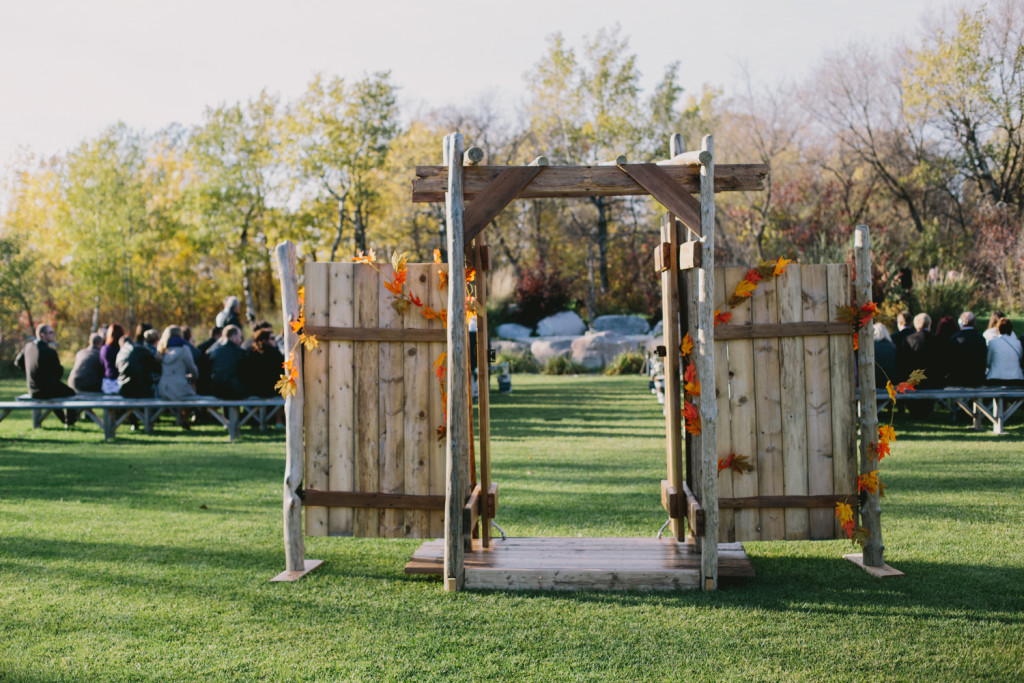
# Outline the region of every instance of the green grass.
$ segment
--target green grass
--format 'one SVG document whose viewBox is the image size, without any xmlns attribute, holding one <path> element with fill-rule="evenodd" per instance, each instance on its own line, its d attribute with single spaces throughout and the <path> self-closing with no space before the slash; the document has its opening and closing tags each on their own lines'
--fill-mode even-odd
<svg viewBox="0 0 1024 683">
<path fill-rule="evenodd" d="M 851 548 L 844 542 L 747 543 L 758 576 L 713 593 L 444 593 L 435 577 L 405 577 L 401 569 L 419 541 L 332 538 L 307 540 L 307 557 L 326 560 L 324 566 L 293 585 L 267 582 L 284 567 L 280 523 L 283 435 L 246 433 L 242 441 L 229 445 L 223 430 L 207 428 L 184 435 L 167 422 L 153 438 L 124 431 L 109 445 L 94 425 L 66 432 L 55 420 L 34 431 L 26 414 L 0 422 L 0 681 L 245 680 L 862 680 L 1020 680 L 1024 671 L 1024 429 L 1018 416 L 1002 438 L 949 425 L 944 413 L 927 423 L 897 422 L 898 439 L 881 470 L 889 492 L 882 505 L 887 561 L 908 576 L 877 581 L 840 557 Z M 657 485 L 664 474 L 663 418 L 642 377 L 570 377 L 516 376 L 509 396 L 493 393 L 494 477 L 501 489 L 499 521 L 513 535 L 648 535 L 663 522 Z M 0 382 L 0 396 L 7 399 L 23 390 L 18 382 Z"/>
</svg>

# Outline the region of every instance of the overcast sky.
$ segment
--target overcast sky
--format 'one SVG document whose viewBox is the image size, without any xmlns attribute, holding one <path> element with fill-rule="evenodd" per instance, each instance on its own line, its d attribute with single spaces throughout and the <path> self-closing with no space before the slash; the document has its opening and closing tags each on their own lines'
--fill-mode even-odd
<svg viewBox="0 0 1024 683">
<path fill-rule="evenodd" d="M 0 0 L 0 165 L 8 163 L 20 145 L 44 156 L 64 151 L 118 121 L 152 132 L 171 123 L 198 124 L 206 106 L 248 99 L 264 88 L 288 98 L 298 95 L 315 71 L 352 77 L 379 70 L 391 70 L 406 113 L 422 105 L 464 104 L 491 89 L 514 104 L 523 92 L 523 75 L 545 53 L 547 36 L 560 30 L 573 47 L 603 27 L 620 23 L 649 89 L 672 61 L 681 61 L 680 80 L 688 92 L 697 92 L 705 82 L 733 89 L 742 63 L 756 79 L 772 84 L 802 78 L 826 51 L 858 39 L 881 43 L 918 36 L 922 13 L 946 4 L 924 0 L 509 0 L 505 2 L 402 0 L 249 0 L 233 2 L 213 0 Z"/>
</svg>

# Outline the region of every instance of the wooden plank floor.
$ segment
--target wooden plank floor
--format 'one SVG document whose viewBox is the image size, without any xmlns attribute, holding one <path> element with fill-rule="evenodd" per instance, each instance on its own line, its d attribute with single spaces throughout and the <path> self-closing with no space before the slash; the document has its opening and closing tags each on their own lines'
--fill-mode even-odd
<svg viewBox="0 0 1024 683">
<path fill-rule="evenodd" d="M 607 537 L 578 538 L 569 537 L 492 539 L 490 548 L 484 549 L 476 539 L 473 543 L 473 551 L 465 554 L 466 588 L 519 590 L 657 590 L 697 589 L 699 582 L 700 554 L 692 551 L 688 545 L 671 539 Z M 424 542 L 404 567 L 407 574 L 442 574 L 444 542 L 439 539 Z M 741 543 L 721 543 L 719 547 L 719 577 L 754 577 L 753 567 Z"/>
</svg>

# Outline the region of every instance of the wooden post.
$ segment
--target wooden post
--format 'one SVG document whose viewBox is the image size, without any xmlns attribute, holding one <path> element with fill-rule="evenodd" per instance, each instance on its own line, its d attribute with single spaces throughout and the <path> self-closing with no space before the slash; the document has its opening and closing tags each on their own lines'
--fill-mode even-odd
<svg viewBox="0 0 1024 683">
<path fill-rule="evenodd" d="M 285 398 L 286 432 L 286 460 L 283 495 L 283 532 L 286 555 L 286 571 L 275 577 L 274 581 L 294 581 L 321 564 L 319 560 L 305 560 L 305 552 L 302 522 L 302 502 L 298 493 L 304 474 L 303 416 L 302 354 L 300 346 L 296 349 L 297 336 L 288 323 L 299 318 L 300 312 L 299 306 L 295 248 L 293 243 L 286 241 L 276 246 L 276 258 L 280 272 L 282 308 L 286 349 L 296 348 L 294 363 L 298 376 L 295 394 Z"/>
<path fill-rule="evenodd" d="M 487 276 L 482 252 L 487 248 L 481 235 L 475 239 L 476 247 L 473 251 L 476 271 L 477 300 L 478 304 L 477 322 L 478 396 L 479 430 L 479 457 L 481 496 L 481 542 L 483 547 L 490 547 L 490 520 L 494 515 L 494 511 L 489 509 L 490 471 L 489 407 L 489 394 L 490 382 L 489 375 L 487 311 Z"/>
<path fill-rule="evenodd" d="M 679 232 L 674 214 L 663 214 L 661 225 L 661 242 L 670 244 L 668 269 L 661 273 L 661 281 L 664 341 L 667 352 L 664 361 L 664 382 L 666 429 L 666 450 L 668 482 L 677 491 L 682 491 L 682 432 L 680 372 L 680 348 L 681 340 L 679 322 L 680 301 L 678 287 L 678 276 Z M 684 525 L 681 518 L 671 518 L 671 527 L 674 538 L 682 541 Z"/>
<path fill-rule="evenodd" d="M 700 167 L 700 188 L 702 247 L 702 265 L 698 272 L 698 339 L 694 342 L 701 361 L 696 368 L 701 386 L 700 415 L 701 419 L 702 503 L 705 515 L 705 529 L 701 547 L 701 584 L 704 591 L 717 589 L 719 518 L 718 514 L 717 419 L 714 348 L 714 239 L 715 217 L 714 194 L 714 144 L 712 136 L 706 135 L 703 139 L 701 149 L 710 155 L 709 161 Z"/>
<path fill-rule="evenodd" d="M 463 140 L 461 133 L 454 133 L 447 136 L 448 186 L 446 195 L 447 243 L 449 261 L 447 338 L 448 368 L 447 385 L 448 403 L 446 451 L 446 509 L 444 569 L 444 587 L 448 592 L 462 589 L 464 578 L 462 536 L 463 508 L 465 501 L 466 464 L 468 448 L 466 398 L 467 337 L 465 318 L 465 269 L 462 172 Z"/>
<path fill-rule="evenodd" d="M 866 325 L 858 328 L 858 373 L 861 408 L 860 413 L 860 473 L 864 474 L 878 469 L 878 461 L 874 446 L 878 440 L 874 348 L 872 326 Z M 854 244 L 855 258 L 855 305 L 859 308 L 871 300 L 871 253 L 869 228 L 865 225 L 857 225 Z M 872 494 L 867 492 L 865 504 L 861 509 L 862 522 L 871 535 L 863 549 L 863 564 L 872 567 L 885 566 L 880 520 L 880 505 L 878 492 Z"/>
</svg>

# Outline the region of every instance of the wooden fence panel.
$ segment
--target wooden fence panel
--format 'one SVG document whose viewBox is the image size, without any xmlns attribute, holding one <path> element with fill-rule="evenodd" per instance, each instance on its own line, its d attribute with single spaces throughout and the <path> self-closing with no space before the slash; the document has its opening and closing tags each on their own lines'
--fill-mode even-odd
<svg viewBox="0 0 1024 683">
<path fill-rule="evenodd" d="M 748 325 L 775 325 L 771 328 L 716 341 L 719 414 L 718 451 L 721 458 L 731 453 L 747 456 L 756 469 L 744 474 L 722 471 L 719 476 L 721 507 L 720 541 L 836 538 L 840 532 L 835 523 L 832 502 L 836 494 L 854 493 L 856 469 L 852 343 L 843 326 L 814 325 L 785 329 L 785 325 L 835 322 L 835 306 L 850 301 L 850 267 L 844 264 L 792 266 L 780 277 L 761 282 L 751 298 L 730 309 L 734 315 L 727 325 L 731 332 Z M 716 273 L 717 281 L 725 284 L 715 292 L 720 310 L 748 269 L 723 268 Z"/>
<path fill-rule="evenodd" d="M 446 460 L 446 444 L 443 438 L 439 438 L 435 432 L 445 421 L 445 407 L 442 401 L 437 378 L 432 375 L 430 379 L 430 410 L 431 456 L 429 468 L 429 486 L 432 493 L 444 494 L 447 483 Z M 447 310 L 447 292 L 440 288 L 440 276 L 438 267 L 432 267 L 430 271 L 428 292 L 424 300 L 435 311 Z M 443 510 L 428 511 L 429 536 L 433 538 L 443 538 L 445 533 L 444 515 Z M 447 351 L 446 342 L 429 343 L 429 355 L 431 370 L 436 360 Z"/>
<path fill-rule="evenodd" d="M 329 364 L 329 451 L 329 491 L 355 491 L 354 466 L 356 410 L 354 388 L 355 379 L 354 360 L 354 342 L 348 341 L 327 341 Z M 354 280 L 357 265 L 352 263 L 330 263 L 329 306 L 328 324 L 334 327 L 353 327 L 355 323 Z M 328 526 L 330 535 L 349 535 L 353 533 L 353 509 L 335 507 L 330 509 Z"/>
<path fill-rule="evenodd" d="M 389 494 L 404 493 L 404 466 L 405 462 L 404 443 L 404 376 L 403 343 L 379 343 L 378 348 L 379 411 L 378 416 L 379 435 L 378 446 L 378 462 L 379 484 L 375 490 Z M 378 327 L 385 329 L 402 329 L 403 317 L 393 305 L 394 300 L 387 292 L 378 292 Z M 380 536 L 385 537 L 405 537 L 405 511 L 397 508 L 380 509 Z M 392 266 L 386 264 L 382 269 L 386 280 L 391 280 L 394 275 Z"/>
<path fill-rule="evenodd" d="M 430 401 L 432 360 L 429 356 L 429 344 L 407 342 L 402 345 L 404 365 L 404 458 L 405 492 L 414 495 L 428 495 L 430 491 L 430 463 L 432 446 L 437 442 L 430 424 Z M 430 264 L 408 264 L 408 287 L 425 300 L 430 286 Z M 427 510 L 405 510 L 405 518 L 407 535 L 418 538 L 427 538 L 430 534 Z M 426 329 L 429 322 L 417 311 L 408 312 L 404 317 L 405 329 Z"/>
<path fill-rule="evenodd" d="M 303 364 L 304 379 L 305 487 L 324 489 L 329 488 L 328 395 L 328 355 L 326 345 L 304 352 Z M 304 302 L 307 325 L 323 325 L 327 323 L 329 274 L 327 263 L 311 263 L 306 266 L 304 284 L 305 291 Z M 305 507 L 306 536 L 328 536 L 328 509 L 321 507 Z M 295 353 L 303 353 L 299 348 Z"/>
</svg>

